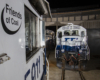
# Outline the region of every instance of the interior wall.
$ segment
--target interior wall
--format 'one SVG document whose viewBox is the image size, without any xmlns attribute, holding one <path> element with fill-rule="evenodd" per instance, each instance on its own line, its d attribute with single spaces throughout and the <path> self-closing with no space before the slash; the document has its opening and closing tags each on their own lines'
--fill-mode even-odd
<svg viewBox="0 0 100 80">
<path fill-rule="evenodd" d="M 94 55 L 96 55 L 100 54 L 100 29 L 87 29 L 88 39 L 88 44 L 90 49 L 90 53 Z"/>
<path fill-rule="evenodd" d="M 46 29 L 52 30 L 52 31 L 56 32 L 56 26 L 46 26 Z"/>
</svg>

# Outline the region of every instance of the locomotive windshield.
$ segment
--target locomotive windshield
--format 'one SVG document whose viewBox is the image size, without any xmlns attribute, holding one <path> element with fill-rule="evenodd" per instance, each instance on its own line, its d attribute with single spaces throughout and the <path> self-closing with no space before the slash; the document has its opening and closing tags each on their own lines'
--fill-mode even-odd
<svg viewBox="0 0 100 80">
<path fill-rule="evenodd" d="M 73 31 L 69 30 L 65 30 L 64 33 L 65 36 L 78 36 L 79 34 L 78 30 L 71 30 Z"/>
</svg>

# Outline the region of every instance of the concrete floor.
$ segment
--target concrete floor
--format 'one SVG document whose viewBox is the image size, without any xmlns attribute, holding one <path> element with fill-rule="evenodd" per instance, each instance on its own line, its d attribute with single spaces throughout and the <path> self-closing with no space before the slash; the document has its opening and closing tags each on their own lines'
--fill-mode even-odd
<svg viewBox="0 0 100 80">
<path fill-rule="evenodd" d="M 87 70 L 82 72 L 84 73 L 83 74 L 86 80 L 100 80 L 100 57 L 96 56 L 92 56 L 90 61 L 88 62 L 87 66 Z M 49 59 L 48 57 L 49 63 L 50 66 L 49 67 L 49 80 L 61 80 L 61 76 L 62 70 L 60 69 L 56 66 L 56 62 L 54 50 L 53 51 L 51 50 L 52 51 L 47 51 L 47 54 L 49 54 Z M 66 70 L 65 73 L 65 80 L 81 80 L 79 75 L 78 71 Z"/>
<path fill-rule="evenodd" d="M 50 51 L 48 52 L 49 54 L 49 59 L 48 57 L 49 63 L 49 80 L 61 80 L 61 74 L 62 70 L 57 67 L 56 64 L 56 60 L 54 55 L 54 51 Z"/>
</svg>

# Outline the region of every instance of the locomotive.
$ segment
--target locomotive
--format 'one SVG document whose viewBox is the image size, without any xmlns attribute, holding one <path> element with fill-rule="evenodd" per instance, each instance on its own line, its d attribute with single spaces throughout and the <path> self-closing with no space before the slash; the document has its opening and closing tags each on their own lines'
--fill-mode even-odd
<svg viewBox="0 0 100 80">
<path fill-rule="evenodd" d="M 77 25 L 72 24 L 74 23 L 69 23 L 65 26 L 63 26 L 58 29 L 56 35 L 56 45 L 57 43 L 55 53 L 55 57 L 57 60 L 57 66 L 60 67 L 61 67 L 62 63 L 61 58 L 62 58 L 62 54 L 64 54 L 65 64 L 65 69 L 79 69 L 79 63 L 82 69 L 86 69 L 86 64 L 87 62 L 90 58 L 90 50 L 88 44 L 88 40 L 87 31 L 84 27 Z M 81 65 L 80 63 L 81 61 Z"/>
</svg>

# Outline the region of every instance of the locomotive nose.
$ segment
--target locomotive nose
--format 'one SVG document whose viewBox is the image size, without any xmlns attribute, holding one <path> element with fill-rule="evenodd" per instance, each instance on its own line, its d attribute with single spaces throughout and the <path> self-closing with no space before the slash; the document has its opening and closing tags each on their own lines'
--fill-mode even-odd
<svg viewBox="0 0 100 80">
<path fill-rule="evenodd" d="M 78 39 L 79 38 L 72 38 L 66 39 L 65 37 L 66 44 L 70 46 L 75 46 L 75 44 Z"/>
</svg>

